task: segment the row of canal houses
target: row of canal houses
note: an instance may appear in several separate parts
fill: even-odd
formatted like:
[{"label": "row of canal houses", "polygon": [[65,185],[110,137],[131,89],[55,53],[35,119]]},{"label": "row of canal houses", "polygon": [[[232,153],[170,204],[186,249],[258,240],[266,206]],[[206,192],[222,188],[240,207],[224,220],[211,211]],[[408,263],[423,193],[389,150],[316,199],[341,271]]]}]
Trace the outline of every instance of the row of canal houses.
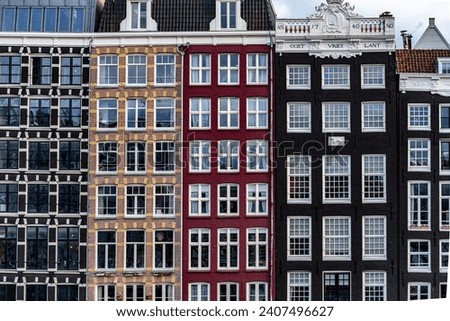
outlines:
[{"label": "row of canal houses", "polygon": [[196,301],[279,300],[414,300],[446,297],[450,215],[450,47],[433,21],[413,50],[411,36],[403,32],[404,50],[395,49],[395,18],[388,12],[368,19],[357,14],[354,7],[342,0],[328,0],[316,7],[316,12],[302,19],[277,19],[271,0],[4,0],[0,6],[0,300]]}]

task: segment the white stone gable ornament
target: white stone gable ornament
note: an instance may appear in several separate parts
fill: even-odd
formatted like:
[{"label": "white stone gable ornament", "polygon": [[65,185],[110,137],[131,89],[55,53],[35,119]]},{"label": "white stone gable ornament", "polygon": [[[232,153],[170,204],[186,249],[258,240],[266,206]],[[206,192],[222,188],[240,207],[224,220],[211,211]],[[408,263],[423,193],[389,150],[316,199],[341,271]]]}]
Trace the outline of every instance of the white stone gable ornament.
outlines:
[{"label": "white stone gable ornament", "polygon": [[327,4],[323,3],[315,8],[317,12],[309,17],[312,19],[323,20],[323,32],[328,33],[340,33],[345,30],[349,29],[349,24],[348,17],[360,17],[358,14],[354,13],[354,6],[352,6],[348,3],[344,3],[344,0],[327,0]]}]

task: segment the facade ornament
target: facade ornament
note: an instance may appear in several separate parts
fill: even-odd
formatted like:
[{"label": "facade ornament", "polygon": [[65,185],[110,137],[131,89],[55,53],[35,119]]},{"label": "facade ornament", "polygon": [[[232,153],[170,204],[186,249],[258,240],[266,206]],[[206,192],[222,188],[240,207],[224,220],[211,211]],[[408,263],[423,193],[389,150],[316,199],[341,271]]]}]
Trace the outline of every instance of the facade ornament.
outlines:
[{"label": "facade ornament", "polygon": [[318,6],[315,7],[316,13],[310,16],[309,18],[323,18],[327,12],[334,13],[340,12],[342,13],[348,17],[362,17],[354,12],[355,6],[350,5],[347,1],[344,4],[344,0],[327,0],[327,4],[322,3]]}]

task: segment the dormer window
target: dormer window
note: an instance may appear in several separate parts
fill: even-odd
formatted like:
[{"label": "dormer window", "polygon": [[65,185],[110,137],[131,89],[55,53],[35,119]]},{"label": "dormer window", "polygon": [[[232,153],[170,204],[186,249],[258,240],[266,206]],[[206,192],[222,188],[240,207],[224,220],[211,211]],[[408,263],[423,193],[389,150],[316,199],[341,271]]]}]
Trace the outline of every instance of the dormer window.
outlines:
[{"label": "dormer window", "polygon": [[127,5],[126,10],[127,14],[125,19],[121,22],[120,29],[122,31],[157,31],[157,26],[156,21],[153,20],[151,16],[151,8],[152,0],[127,0]]},{"label": "dormer window", "polygon": [[241,4],[242,0],[216,0],[216,14],[215,19],[211,21],[210,26],[211,31],[224,31],[231,30],[229,31],[240,30],[247,30],[247,24],[241,17]]},{"label": "dormer window", "polygon": [[220,9],[221,13],[221,29],[236,29],[236,2],[234,1],[230,2],[229,1],[225,2],[222,2],[221,5]]},{"label": "dormer window", "polygon": [[441,74],[446,74],[450,75],[450,57],[448,58],[439,58],[438,61],[438,73]]}]

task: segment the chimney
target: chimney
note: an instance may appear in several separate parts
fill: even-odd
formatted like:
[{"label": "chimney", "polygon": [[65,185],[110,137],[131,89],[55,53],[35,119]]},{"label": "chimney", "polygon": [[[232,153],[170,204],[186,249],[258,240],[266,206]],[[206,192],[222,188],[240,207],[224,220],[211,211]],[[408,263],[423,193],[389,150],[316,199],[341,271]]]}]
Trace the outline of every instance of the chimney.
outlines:
[{"label": "chimney", "polygon": [[435,18],[429,18],[429,27],[435,27]]},{"label": "chimney", "polygon": [[403,30],[402,29],[401,34],[403,41],[403,48],[406,49],[412,49],[412,35],[407,33],[407,30]]}]

